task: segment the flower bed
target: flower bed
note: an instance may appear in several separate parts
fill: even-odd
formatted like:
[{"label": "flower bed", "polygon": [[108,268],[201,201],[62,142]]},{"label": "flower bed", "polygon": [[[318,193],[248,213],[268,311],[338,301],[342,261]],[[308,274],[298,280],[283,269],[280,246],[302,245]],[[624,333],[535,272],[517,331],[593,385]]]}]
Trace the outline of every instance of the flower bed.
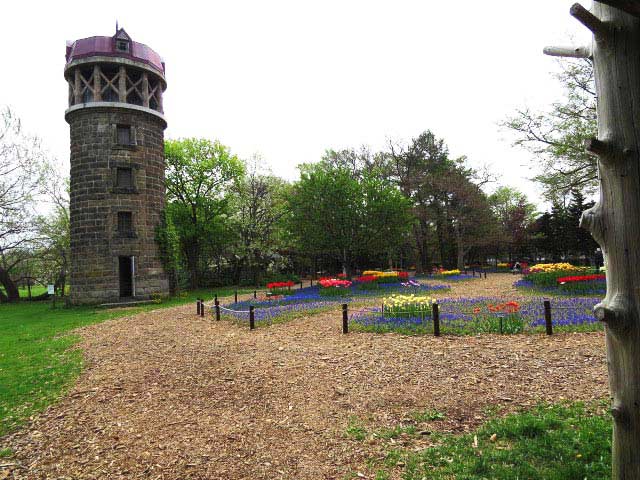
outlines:
[{"label": "flower bed", "polygon": [[352,282],[348,280],[332,278],[321,278],[318,283],[319,283],[319,294],[323,296],[332,296],[336,297],[340,296],[344,296],[346,291],[352,286]]},{"label": "flower bed", "polygon": [[[458,270],[449,270],[451,271],[446,271],[424,275],[417,278],[424,279],[439,279],[454,282],[469,280],[473,279],[475,276],[470,273],[462,273]],[[476,278],[480,278],[480,275],[476,277]]]},{"label": "flower bed", "polygon": [[[443,335],[471,335],[483,333],[500,333],[509,334],[543,332],[545,327],[544,306],[544,298],[533,298],[518,302],[512,301],[506,302],[493,298],[463,298],[461,299],[445,299],[438,301],[439,306],[440,330]],[[433,334],[433,316],[422,312],[412,315],[397,315],[377,307],[357,312],[352,315],[351,322],[355,330],[378,332],[396,332],[408,334]],[[603,329],[601,325],[593,316],[592,309],[599,300],[594,298],[565,298],[552,300],[552,320],[555,331],[591,331]]]},{"label": "flower bed", "polygon": [[606,293],[605,274],[590,274],[591,270],[587,267],[577,267],[567,263],[558,263],[556,264],[542,264],[534,265],[526,274],[525,278],[514,283],[517,288],[561,294],[589,295]]},{"label": "flower bed", "polygon": [[359,298],[375,296],[383,290],[386,294],[397,293],[410,293],[417,294],[427,292],[445,291],[450,289],[450,285],[436,284],[421,284],[410,280],[404,287],[400,284],[379,284],[375,290],[363,290],[353,284],[349,287],[341,288],[339,296],[322,295],[320,286],[307,287],[293,291],[287,296],[245,300],[223,306],[228,309],[244,312],[237,315],[224,311],[225,315],[230,315],[237,318],[248,318],[247,312],[250,305],[255,307],[256,322],[260,318],[272,320],[293,311],[303,311],[307,312],[325,308],[336,308],[339,304],[351,302]]},{"label": "flower bed", "polygon": [[367,278],[366,282],[369,283],[377,282],[380,283],[391,283],[404,281],[408,280],[409,273],[405,271],[387,271],[367,270],[362,273],[362,276],[358,278]]},{"label": "flower bed", "polygon": [[293,281],[287,281],[285,282],[272,282],[267,284],[266,286],[269,291],[270,295],[289,295],[292,293],[291,288],[295,285]]}]

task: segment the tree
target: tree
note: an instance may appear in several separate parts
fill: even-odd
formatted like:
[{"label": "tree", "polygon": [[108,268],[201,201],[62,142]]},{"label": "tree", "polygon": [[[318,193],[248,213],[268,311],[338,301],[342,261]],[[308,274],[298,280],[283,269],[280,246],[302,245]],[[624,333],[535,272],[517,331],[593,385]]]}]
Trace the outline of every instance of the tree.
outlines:
[{"label": "tree", "polygon": [[30,220],[33,213],[34,198],[41,184],[41,166],[45,156],[38,139],[23,132],[21,122],[8,107],[0,112],[0,285],[5,289],[0,291],[0,302],[19,300],[19,292],[16,284],[12,277],[12,271],[28,257],[27,243],[33,236],[33,224]]},{"label": "tree", "polygon": [[595,202],[586,202],[583,194],[578,190],[573,190],[571,200],[567,208],[567,219],[569,224],[568,229],[569,248],[579,257],[581,256],[588,260],[594,256],[597,244],[589,232],[579,226],[580,220],[583,212],[594,206]]},{"label": "tree", "polygon": [[413,226],[413,234],[417,255],[416,269],[418,273],[429,270],[432,262],[432,256],[430,250],[430,243],[434,229],[439,249],[441,260],[444,256],[445,242],[445,226],[444,212],[442,207],[443,195],[442,189],[437,188],[437,183],[449,173],[455,166],[455,162],[449,159],[448,149],[443,140],[438,138],[430,131],[425,131],[406,145],[396,142],[389,142],[390,151],[386,165],[386,171],[388,176],[398,187],[403,194],[411,203],[416,220]]},{"label": "tree", "polygon": [[205,139],[187,138],[189,139],[169,140],[165,142],[165,156],[167,165],[166,180],[168,204],[167,209],[168,215],[179,238],[180,248],[189,273],[189,286],[196,289],[199,285],[199,276],[204,249],[214,247],[226,238],[227,227],[226,223],[229,189],[243,174],[243,164],[236,156],[231,154],[228,148],[217,141],[213,142]]},{"label": "tree", "polygon": [[500,225],[502,239],[498,241],[499,248],[507,251],[510,262],[514,256],[521,256],[525,254],[527,249],[529,228],[534,219],[535,206],[528,202],[526,196],[515,188],[507,187],[504,186],[497,189],[489,198],[489,202]]},{"label": "tree", "polygon": [[640,290],[638,286],[640,279],[640,209],[640,127],[637,120],[640,116],[640,1],[603,0],[595,2],[591,12],[576,3],[571,9],[571,14],[593,32],[592,46],[576,49],[548,48],[545,52],[560,55],[581,55],[593,58],[598,106],[598,136],[585,141],[586,149],[598,157],[600,198],[597,204],[583,214],[581,224],[588,229],[602,248],[607,269],[607,292],[603,301],[595,307],[596,318],[604,322],[609,372],[609,383],[612,396],[613,436],[612,474],[614,479],[640,479],[640,348]]},{"label": "tree", "polygon": [[586,58],[560,62],[561,72],[554,76],[565,87],[566,94],[564,100],[553,104],[548,112],[534,112],[527,108],[521,109],[501,124],[516,133],[515,145],[525,148],[536,156],[536,163],[541,169],[534,179],[542,184],[547,197],[551,199],[566,195],[572,190],[578,189],[588,193],[595,192],[597,181],[597,167],[595,158],[585,152],[583,146],[584,140],[594,135],[596,131],[596,99],[594,85],[594,75],[592,63]]},{"label": "tree", "polygon": [[448,193],[446,197],[446,213],[454,235],[453,239],[456,247],[455,258],[455,264],[457,269],[464,270],[466,257],[473,248],[487,247],[495,242],[497,230],[497,221],[491,210],[488,198],[479,185],[473,182],[470,171],[459,168],[444,177],[442,187]]},{"label": "tree", "polygon": [[259,283],[259,272],[267,271],[269,263],[278,256],[277,250],[282,240],[282,221],[288,212],[287,198],[290,188],[289,184],[280,178],[269,174],[261,174],[258,169],[259,158],[254,158],[249,164],[247,174],[237,182],[234,188],[235,198],[232,203],[233,207],[232,222],[237,235],[233,250],[236,261],[235,281],[239,284],[244,268],[249,269],[254,286]]},{"label": "tree", "polygon": [[351,273],[354,261],[360,255],[371,257],[387,254],[401,245],[410,226],[409,204],[399,191],[374,172],[362,172],[362,178],[357,178],[351,170],[324,162],[301,165],[301,179],[294,185],[289,202],[291,210],[291,230],[296,236],[300,250],[311,256],[326,255],[341,263],[346,273]]}]

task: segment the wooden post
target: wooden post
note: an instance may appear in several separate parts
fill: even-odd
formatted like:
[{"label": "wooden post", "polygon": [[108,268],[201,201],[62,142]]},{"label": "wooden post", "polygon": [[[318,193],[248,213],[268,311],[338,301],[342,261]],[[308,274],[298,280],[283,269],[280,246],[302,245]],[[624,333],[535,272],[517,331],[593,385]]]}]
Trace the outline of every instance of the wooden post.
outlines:
[{"label": "wooden post", "polygon": [[434,336],[438,337],[440,334],[439,312],[439,307],[437,303],[433,303],[432,306],[433,319],[434,327]]},{"label": "wooden post", "polygon": [[257,299],[257,290],[254,290],[253,294],[253,298],[256,299]]},{"label": "wooden post", "polygon": [[214,294],[214,302],[217,303],[218,301],[218,295],[216,294]]},{"label": "wooden post", "polygon": [[300,284],[300,289],[304,288],[303,287],[303,283],[301,279]]},{"label": "wooden post", "polygon": [[254,310],[254,306],[250,306],[249,309],[249,326],[250,330],[256,329],[255,328],[255,323]]},{"label": "wooden post", "polygon": [[544,311],[546,330],[546,334],[548,335],[552,335],[553,331],[552,323],[551,310],[551,305],[549,300],[545,300],[544,303]]},{"label": "wooden post", "polygon": [[343,334],[347,334],[348,332],[348,305],[346,304],[342,304],[342,330]]},{"label": "wooden post", "polygon": [[204,299],[200,299],[200,316],[203,317],[205,316],[205,304]]},{"label": "wooden post", "polygon": [[310,286],[313,286],[313,278],[311,278],[310,281]]},{"label": "wooden post", "polygon": [[80,69],[79,67],[76,67],[74,73],[74,104],[80,104],[82,101],[82,85]]},{"label": "wooden post", "polygon": [[238,294],[237,290],[235,290],[234,295],[234,303],[237,303],[238,301]]},{"label": "wooden post", "polygon": [[592,57],[596,87],[598,136],[585,142],[585,150],[598,157],[598,174],[601,197],[596,205],[582,213],[580,226],[587,229],[602,248],[607,269],[607,292],[603,301],[594,307],[595,318],[605,323],[605,334],[613,426],[612,459],[612,480],[640,479],[640,407],[640,311],[640,291],[637,287],[640,261],[640,157],[640,125],[637,120],[640,114],[640,70],[637,65],[640,58],[640,5],[637,1],[601,0],[593,3],[591,12],[577,3],[572,6],[569,13],[593,33],[593,40],[590,47],[576,48],[571,52],[561,48],[547,49],[548,54]]},{"label": "wooden post", "polygon": [[148,73],[143,71],[142,76],[142,86],[141,84],[142,92],[142,96],[143,106],[147,108],[149,108],[149,86]]},{"label": "wooden post", "polygon": [[484,279],[487,279],[487,273],[485,269],[484,274]]},{"label": "wooden post", "polygon": [[98,102],[102,100],[101,92],[102,88],[101,83],[101,73],[100,66],[96,64],[93,71],[93,92],[94,102]]},{"label": "wooden post", "polygon": [[216,299],[215,302],[215,313],[216,321],[220,321],[220,307],[218,299]]},{"label": "wooden post", "polygon": [[200,311],[201,307],[200,299],[197,299],[197,315],[200,315]]},{"label": "wooden post", "polygon": [[119,102],[126,103],[127,99],[127,90],[126,85],[127,77],[126,70],[124,66],[120,66],[118,76],[118,86]]}]

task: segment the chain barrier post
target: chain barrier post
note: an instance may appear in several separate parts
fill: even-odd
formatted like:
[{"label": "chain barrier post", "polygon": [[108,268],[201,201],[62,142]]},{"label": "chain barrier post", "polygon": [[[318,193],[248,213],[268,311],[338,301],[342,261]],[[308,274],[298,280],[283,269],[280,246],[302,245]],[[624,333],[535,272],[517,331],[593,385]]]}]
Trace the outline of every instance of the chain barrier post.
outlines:
[{"label": "chain barrier post", "polygon": [[342,330],[343,334],[348,334],[348,305],[346,304],[342,304]]},{"label": "chain barrier post", "polygon": [[544,303],[544,311],[545,319],[546,333],[547,335],[551,335],[553,334],[553,330],[551,312],[551,305],[549,300],[545,300]]}]

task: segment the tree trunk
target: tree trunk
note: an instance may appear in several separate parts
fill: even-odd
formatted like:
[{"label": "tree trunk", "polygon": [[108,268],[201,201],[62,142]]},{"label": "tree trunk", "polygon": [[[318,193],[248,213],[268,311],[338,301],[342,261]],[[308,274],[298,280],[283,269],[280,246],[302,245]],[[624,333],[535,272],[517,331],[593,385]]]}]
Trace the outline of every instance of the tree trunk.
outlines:
[{"label": "tree trunk", "polygon": [[198,273],[199,257],[199,247],[198,243],[194,239],[190,239],[184,249],[185,254],[186,258],[187,267],[189,271],[189,280],[190,288],[195,289],[199,287],[199,277]]},{"label": "tree trunk", "polygon": [[[613,432],[613,479],[640,479],[640,214],[640,53],[640,21],[636,16],[595,1],[593,15],[578,6],[572,7],[571,14],[595,32],[592,48],[598,101],[598,138],[586,142],[587,150],[599,156],[600,202],[584,213],[580,225],[588,229],[602,248],[607,266],[607,293],[605,299],[594,308],[597,318],[604,322],[614,425]],[[606,1],[631,11],[635,9],[640,16],[640,1]]]},{"label": "tree trunk", "polygon": [[6,293],[0,296],[0,300],[4,302],[15,302],[19,301],[19,291],[16,285],[11,278],[6,270],[0,267],[0,285],[2,285]]},{"label": "tree trunk", "polygon": [[456,268],[460,270],[464,270],[464,254],[465,256],[464,248],[464,244],[461,231],[459,226],[456,222],[454,229],[456,238],[457,258],[457,263],[456,261],[457,266]]}]

